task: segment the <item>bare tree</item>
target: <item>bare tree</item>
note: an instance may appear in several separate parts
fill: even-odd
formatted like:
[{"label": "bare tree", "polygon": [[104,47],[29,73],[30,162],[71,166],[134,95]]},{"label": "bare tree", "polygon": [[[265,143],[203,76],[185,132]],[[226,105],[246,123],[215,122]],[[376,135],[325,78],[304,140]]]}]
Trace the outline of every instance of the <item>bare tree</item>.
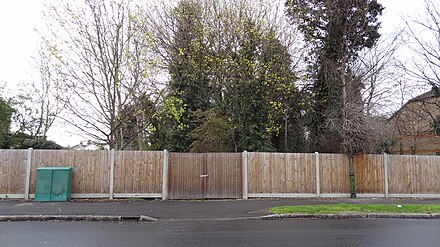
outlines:
[{"label": "bare tree", "polygon": [[438,2],[433,0],[425,0],[425,13],[416,19],[406,21],[407,30],[410,38],[407,42],[408,48],[414,52],[415,56],[413,56],[409,64],[404,67],[409,76],[416,80],[432,86],[439,87],[440,85],[440,6]]},{"label": "bare tree", "polygon": [[62,112],[64,105],[61,99],[61,90],[60,86],[65,80],[64,76],[60,73],[59,68],[46,49],[45,51],[43,45],[35,59],[36,67],[39,71],[39,78],[35,81],[28,83],[24,83],[20,85],[20,93],[14,97],[16,111],[14,115],[15,124],[17,125],[16,132],[24,132],[34,139],[41,139],[46,140],[48,131],[54,123],[58,115]]},{"label": "bare tree", "polygon": [[398,68],[396,65],[396,54],[402,42],[400,38],[402,33],[401,31],[389,38],[381,38],[376,45],[361,52],[358,57],[354,61],[352,66],[353,72],[363,84],[362,95],[365,114],[368,116],[375,115],[383,115],[387,113],[387,110],[390,110],[390,105],[394,103],[392,99],[398,90],[396,86],[401,76]]},{"label": "bare tree", "polygon": [[158,95],[158,82],[153,78],[155,59],[149,49],[150,37],[146,30],[139,29],[139,22],[142,18],[142,12],[130,1],[121,0],[117,1],[86,0],[80,3],[65,2],[55,6],[49,6],[47,11],[49,22],[48,27],[51,33],[46,39],[52,54],[62,66],[62,72],[66,79],[60,87],[64,92],[63,102],[67,113],[62,115],[62,119],[88,137],[108,144],[110,148],[123,149],[128,147],[135,141],[137,137],[141,138],[147,130],[149,125],[148,120],[154,111],[154,105],[146,102],[156,102]]},{"label": "bare tree", "polygon": [[[300,32],[289,23],[284,11],[284,0],[278,0],[274,1],[266,0],[240,0],[236,1],[226,0],[190,0],[201,5],[202,9],[203,25],[209,41],[215,43],[210,45],[218,49],[228,46],[236,46],[242,33],[242,29],[244,17],[250,18],[254,20],[259,24],[264,23],[266,32],[275,31],[279,40],[290,49],[290,52],[294,59],[293,67],[298,67],[303,60],[305,51],[304,46]],[[151,33],[153,40],[152,45],[154,50],[161,58],[162,68],[166,68],[171,58],[169,53],[172,49],[173,40],[178,39],[176,36],[177,27],[176,18],[173,16],[174,10],[180,1],[166,0],[152,0],[145,4],[143,10],[145,14],[145,19],[143,22],[144,29]]]},{"label": "bare tree", "polygon": [[353,73],[362,85],[361,93],[363,109],[361,111],[365,118],[363,123],[358,123],[359,126],[353,126],[364,130],[366,138],[362,148],[365,152],[372,153],[389,151],[392,141],[392,137],[391,130],[387,122],[387,117],[390,112],[395,111],[395,99],[399,89],[399,83],[403,81],[396,65],[396,54],[401,45],[401,31],[389,38],[381,38],[374,47],[362,50],[358,57],[353,61],[351,66]]}]

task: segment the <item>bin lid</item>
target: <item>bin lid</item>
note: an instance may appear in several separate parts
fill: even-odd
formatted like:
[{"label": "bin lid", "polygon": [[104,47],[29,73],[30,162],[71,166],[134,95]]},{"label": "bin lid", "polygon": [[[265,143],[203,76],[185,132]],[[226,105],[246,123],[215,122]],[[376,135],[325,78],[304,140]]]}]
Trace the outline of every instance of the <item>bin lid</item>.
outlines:
[{"label": "bin lid", "polygon": [[40,167],[38,168],[36,169],[38,170],[72,170],[72,167]]}]

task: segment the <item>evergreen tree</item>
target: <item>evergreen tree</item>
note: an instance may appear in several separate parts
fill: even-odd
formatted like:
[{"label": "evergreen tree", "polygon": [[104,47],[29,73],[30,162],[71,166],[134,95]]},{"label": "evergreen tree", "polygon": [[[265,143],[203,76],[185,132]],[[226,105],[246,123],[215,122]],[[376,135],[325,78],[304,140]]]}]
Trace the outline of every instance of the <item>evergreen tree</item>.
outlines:
[{"label": "evergreen tree", "polygon": [[362,143],[365,138],[365,134],[363,130],[363,112],[360,92],[362,85],[350,69],[350,64],[361,49],[373,47],[380,36],[378,30],[380,26],[378,19],[384,7],[375,0],[362,0],[358,1],[350,0],[287,0],[286,5],[288,14],[299,27],[308,42],[312,45],[311,63],[310,71],[315,76],[312,90],[313,104],[313,109],[311,113],[311,124],[310,129],[313,148],[317,151],[324,152],[346,152],[351,153],[362,149]]}]

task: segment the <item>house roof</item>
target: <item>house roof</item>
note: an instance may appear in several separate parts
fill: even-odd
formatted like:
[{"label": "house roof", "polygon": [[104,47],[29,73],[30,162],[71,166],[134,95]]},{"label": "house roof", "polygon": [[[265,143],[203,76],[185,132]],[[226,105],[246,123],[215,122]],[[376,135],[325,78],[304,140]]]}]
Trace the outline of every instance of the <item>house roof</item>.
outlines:
[{"label": "house roof", "polygon": [[440,95],[439,89],[434,88],[434,89],[431,90],[418,96],[414,97],[414,98],[409,100],[408,102],[420,101],[423,100],[434,97],[439,97]]},{"label": "house roof", "polygon": [[398,115],[409,103],[421,101],[431,98],[436,97],[440,97],[440,89],[438,88],[433,88],[433,89],[429,91],[415,97],[411,99],[406,103],[397,111],[387,120],[389,121]]}]

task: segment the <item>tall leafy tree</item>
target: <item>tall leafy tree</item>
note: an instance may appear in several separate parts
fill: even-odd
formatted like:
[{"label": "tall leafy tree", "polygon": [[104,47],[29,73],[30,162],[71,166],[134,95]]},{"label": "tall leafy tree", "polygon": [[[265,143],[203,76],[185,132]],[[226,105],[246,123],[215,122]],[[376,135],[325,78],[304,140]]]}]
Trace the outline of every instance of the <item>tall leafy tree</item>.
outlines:
[{"label": "tall leafy tree", "polygon": [[[243,27],[237,52],[233,52],[230,66],[227,70],[233,72],[228,75],[225,86],[225,107],[232,120],[235,130],[235,142],[237,151],[247,150],[260,151],[281,151],[289,149],[285,142],[279,142],[280,136],[286,131],[284,117],[294,121],[298,120],[291,113],[296,106],[295,102],[298,91],[295,84],[296,78],[294,73],[291,69],[291,60],[286,47],[281,44],[274,32],[265,31],[264,26],[260,26],[250,18]],[[292,136],[297,133],[291,132]]]},{"label": "tall leafy tree", "polygon": [[[150,23],[157,32],[153,32],[155,37],[157,52],[163,55],[170,78],[167,88],[168,94],[162,109],[168,111],[161,113],[156,126],[152,141],[154,148],[166,148],[171,150],[200,152],[207,151],[265,151],[286,150],[293,145],[291,136],[286,136],[284,132],[294,135],[299,132],[285,131],[284,125],[291,129],[297,117],[295,110],[297,98],[296,78],[292,68],[292,60],[287,48],[279,39],[276,28],[264,18],[270,12],[251,6],[247,0],[232,3],[228,1],[182,0],[173,8],[161,14],[161,18],[151,18]],[[156,20],[166,20],[159,26]]]},{"label": "tall leafy tree", "polygon": [[172,17],[174,18],[175,30],[173,41],[169,50],[170,62],[168,66],[168,70],[170,75],[170,80],[168,84],[169,96],[180,100],[180,104],[183,104],[183,111],[178,119],[171,118],[175,123],[171,125],[168,133],[172,142],[167,145],[169,149],[175,151],[189,151],[190,146],[192,141],[189,135],[196,127],[196,111],[205,111],[210,108],[211,90],[208,75],[208,63],[207,59],[209,55],[206,48],[204,40],[203,11],[202,5],[197,1],[185,0],[180,2],[173,12]]},{"label": "tall leafy tree", "polygon": [[305,107],[300,105],[304,103],[304,98],[297,85],[297,77],[292,68],[293,61],[287,47],[283,45],[273,32],[266,37],[262,51],[261,58],[263,66],[262,79],[270,84],[269,92],[270,116],[268,124],[271,130],[271,142],[277,151],[294,152],[306,151],[306,145],[304,129],[304,121],[300,120],[304,117],[302,113]]},{"label": "tall leafy tree", "polygon": [[235,136],[236,150],[250,150],[269,151],[274,149],[269,140],[269,132],[268,125],[270,110],[269,88],[271,85],[264,78],[263,68],[264,66],[261,62],[262,37],[263,33],[259,26],[250,19],[243,22],[242,32],[237,45],[237,49],[230,51],[231,58],[228,69],[231,73],[228,73],[225,85],[225,106],[228,114],[231,116],[235,129]]}]

